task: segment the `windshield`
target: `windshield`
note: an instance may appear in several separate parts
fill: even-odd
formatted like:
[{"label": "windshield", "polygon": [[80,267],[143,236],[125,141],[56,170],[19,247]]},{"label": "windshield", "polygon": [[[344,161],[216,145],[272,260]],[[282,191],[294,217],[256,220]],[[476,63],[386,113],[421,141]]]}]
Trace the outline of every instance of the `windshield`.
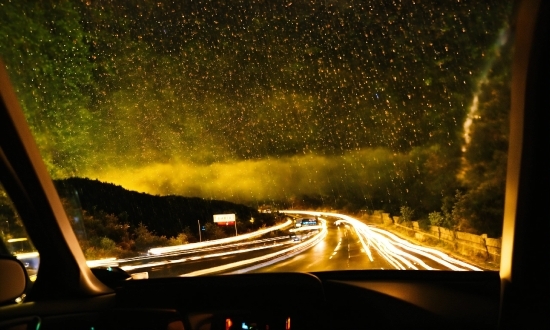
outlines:
[{"label": "windshield", "polygon": [[91,267],[120,267],[137,278],[241,272],[312,271],[362,269],[417,269],[492,270],[499,268],[508,140],[510,63],[512,55],[510,30],[511,1],[423,1],[171,1],[79,1],[1,3],[0,50],[29,124]]}]

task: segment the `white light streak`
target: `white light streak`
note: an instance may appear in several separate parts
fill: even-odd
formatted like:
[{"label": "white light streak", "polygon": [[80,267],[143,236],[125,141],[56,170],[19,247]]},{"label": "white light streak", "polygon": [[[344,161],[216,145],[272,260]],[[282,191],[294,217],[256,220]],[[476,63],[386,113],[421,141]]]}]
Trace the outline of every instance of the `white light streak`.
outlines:
[{"label": "white light streak", "polygon": [[336,224],[346,224],[352,226],[359,238],[361,244],[370,261],[374,261],[371,249],[376,251],[388,262],[396,269],[418,269],[417,265],[425,269],[432,270],[436,270],[414,254],[424,257],[452,270],[459,271],[469,270],[482,271],[479,268],[451,257],[444,253],[438,250],[413,244],[395,235],[384,230],[367,225],[354,218],[341,214],[336,213],[305,211],[287,210],[283,210],[282,213],[293,214],[300,214],[330,217],[338,218]]},{"label": "white light streak", "polygon": [[256,237],[263,235],[272,231],[279,230],[292,225],[292,221],[289,220],[284,223],[271,227],[263,229],[253,232],[236,236],[215,240],[208,241],[204,242],[190,243],[182,245],[175,246],[154,248],[149,250],[149,254],[157,255],[161,255],[166,253],[189,250],[204,247],[235,242],[241,241]]},{"label": "white light streak", "polygon": [[322,221],[322,230],[315,235],[310,239],[293,246],[286,249],[262,256],[215,267],[214,267],[180,275],[185,277],[192,276],[199,276],[214,273],[219,273],[233,269],[248,266],[250,267],[233,272],[236,273],[244,273],[255,269],[264,267],[276,263],[294,256],[315,245],[321,241],[326,236],[327,232],[326,221],[323,219],[318,219]]}]

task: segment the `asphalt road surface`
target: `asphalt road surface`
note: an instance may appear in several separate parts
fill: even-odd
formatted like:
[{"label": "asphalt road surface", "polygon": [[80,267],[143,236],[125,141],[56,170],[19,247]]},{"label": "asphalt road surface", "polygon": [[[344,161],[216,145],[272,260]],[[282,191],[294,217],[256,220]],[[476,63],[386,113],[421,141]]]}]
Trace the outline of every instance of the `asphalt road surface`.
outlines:
[{"label": "asphalt road surface", "polygon": [[453,258],[438,250],[413,244],[391,233],[345,215],[330,213],[317,213],[309,211],[292,211],[318,216],[325,227],[319,230],[309,232],[313,235],[298,244],[287,237],[281,237],[244,243],[226,244],[210,247],[165,254],[155,257],[148,257],[142,260],[128,260],[123,268],[131,273],[140,272],[147,272],[149,277],[186,276],[240,272],[311,272],[341,270],[390,269],[413,270],[481,270],[474,266]]},{"label": "asphalt road surface", "polygon": [[332,220],[327,220],[328,233],[323,241],[298,255],[275,264],[254,270],[257,272],[291,272],[295,271],[308,272],[338,270],[385,269],[420,270],[424,269],[433,270],[481,270],[476,267],[451,257],[435,249],[415,245],[384,230],[364,224],[357,220],[343,215],[331,214]]},{"label": "asphalt road surface", "polygon": [[258,270],[258,272],[291,272],[295,271],[308,272],[338,270],[367,269],[395,269],[384,258],[375,258],[372,262],[364,251],[360,242],[358,236],[352,228],[348,226],[339,226],[337,227],[329,225],[327,236],[323,240],[313,247],[292,258],[281,262]]}]

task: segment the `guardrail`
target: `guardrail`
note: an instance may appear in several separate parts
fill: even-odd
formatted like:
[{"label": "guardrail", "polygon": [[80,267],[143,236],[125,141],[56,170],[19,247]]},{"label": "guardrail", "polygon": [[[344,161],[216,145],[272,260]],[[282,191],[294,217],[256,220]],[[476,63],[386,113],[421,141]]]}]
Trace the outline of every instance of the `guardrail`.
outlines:
[{"label": "guardrail", "polygon": [[499,262],[501,253],[501,238],[489,238],[486,234],[478,235],[449,229],[437,226],[430,226],[428,231],[421,228],[418,221],[411,221],[409,226],[398,223],[400,217],[392,217],[387,213],[382,213],[374,219],[367,217],[362,217],[369,220],[376,220],[387,225],[391,225],[404,230],[420,242],[433,241],[439,241],[444,242],[452,246],[454,251],[462,255],[469,256],[474,255],[489,260]]},{"label": "guardrail", "polygon": [[[326,224],[324,224],[319,232],[308,239],[289,248],[262,256],[215,267],[201,270],[181,275],[185,277],[206,275],[208,274],[227,273],[232,274],[248,272],[252,270],[264,267],[294,256],[310,248],[318,243],[326,236],[327,232]],[[233,269],[239,269],[237,270],[231,270]]]},{"label": "guardrail", "polygon": [[141,259],[150,259],[154,257],[162,257],[203,248],[220,246],[227,247],[227,244],[240,242],[264,235],[272,231],[280,230],[288,227],[292,225],[292,221],[288,220],[286,222],[270,227],[253,232],[231,237],[203,242],[190,243],[182,245],[153,248],[148,251],[148,256],[121,259],[113,258],[108,258],[97,260],[88,260],[87,263],[89,267],[108,267],[119,266],[119,263]]}]

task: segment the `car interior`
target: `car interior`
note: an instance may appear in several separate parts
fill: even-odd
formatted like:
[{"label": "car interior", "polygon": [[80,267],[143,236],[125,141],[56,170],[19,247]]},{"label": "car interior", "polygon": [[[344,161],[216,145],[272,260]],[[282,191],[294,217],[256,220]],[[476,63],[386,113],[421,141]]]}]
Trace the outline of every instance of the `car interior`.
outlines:
[{"label": "car interior", "polygon": [[30,281],[23,264],[7,252],[6,246],[0,246],[0,329],[402,329],[490,329],[549,328],[548,308],[550,304],[550,250],[548,246],[550,223],[546,208],[550,200],[549,122],[550,96],[549,9],[548,1],[519,1],[515,8],[515,47],[512,71],[512,97],[506,193],[500,271],[479,272],[362,270],[303,273],[267,273],[135,280],[119,268],[89,268],[58,195],[34,141],[3,64],[0,69],[0,181],[11,198],[40,256],[39,274],[35,282]]}]

